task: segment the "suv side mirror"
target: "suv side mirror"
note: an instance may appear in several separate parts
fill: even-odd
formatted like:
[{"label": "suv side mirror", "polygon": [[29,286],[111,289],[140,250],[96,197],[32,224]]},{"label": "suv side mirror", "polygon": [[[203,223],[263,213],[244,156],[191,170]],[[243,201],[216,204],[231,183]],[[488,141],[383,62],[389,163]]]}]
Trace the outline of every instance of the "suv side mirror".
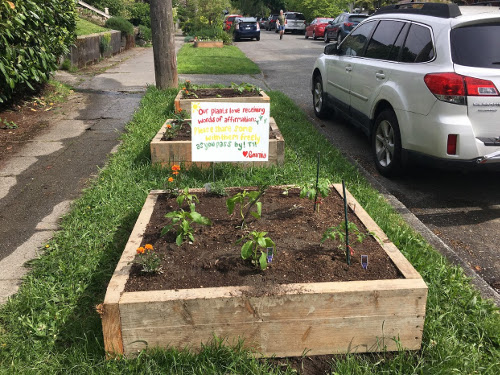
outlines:
[{"label": "suv side mirror", "polygon": [[324,50],[324,54],[327,55],[338,55],[338,45],[335,41],[325,46]]},{"label": "suv side mirror", "polygon": [[329,23],[327,24],[333,25],[334,21],[332,20],[327,22]]}]

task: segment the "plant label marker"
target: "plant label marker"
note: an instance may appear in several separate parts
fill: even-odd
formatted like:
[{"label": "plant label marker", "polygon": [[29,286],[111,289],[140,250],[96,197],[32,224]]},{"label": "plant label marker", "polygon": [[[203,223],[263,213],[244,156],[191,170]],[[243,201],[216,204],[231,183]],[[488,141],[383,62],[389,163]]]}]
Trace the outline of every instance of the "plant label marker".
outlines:
[{"label": "plant label marker", "polygon": [[267,263],[271,263],[273,259],[274,254],[273,253],[273,247],[267,247]]},{"label": "plant label marker", "polygon": [[363,268],[363,269],[367,269],[368,263],[368,255],[361,255],[361,264]]}]

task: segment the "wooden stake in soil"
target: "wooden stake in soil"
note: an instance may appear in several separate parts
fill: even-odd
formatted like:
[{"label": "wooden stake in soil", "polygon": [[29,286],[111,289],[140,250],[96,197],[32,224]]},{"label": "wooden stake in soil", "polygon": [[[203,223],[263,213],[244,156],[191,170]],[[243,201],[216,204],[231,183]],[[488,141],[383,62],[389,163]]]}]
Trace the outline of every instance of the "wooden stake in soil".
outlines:
[{"label": "wooden stake in soil", "polygon": [[349,235],[348,225],[347,204],[347,198],[346,194],[345,183],[343,179],[342,181],[343,195],[344,202],[345,222],[345,227],[346,237],[345,235],[346,241],[346,260],[348,265],[350,265],[351,261],[350,256]]},{"label": "wooden stake in soil", "polygon": [[318,189],[319,176],[320,162],[320,153],[318,150],[317,157],[317,167],[316,186],[316,190],[314,202],[314,212],[317,212],[317,207]]}]

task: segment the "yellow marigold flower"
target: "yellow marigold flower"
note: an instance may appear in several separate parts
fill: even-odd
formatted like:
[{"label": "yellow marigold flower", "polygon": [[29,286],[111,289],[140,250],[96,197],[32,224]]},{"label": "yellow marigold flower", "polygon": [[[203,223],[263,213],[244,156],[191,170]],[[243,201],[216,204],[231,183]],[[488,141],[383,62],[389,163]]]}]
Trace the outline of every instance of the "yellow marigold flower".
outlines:
[{"label": "yellow marigold flower", "polygon": [[137,253],[139,254],[143,254],[145,252],[145,248],[144,247],[140,247],[137,249]]},{"label": "yellow marigold flower", "polygon": [[146,244],[144,248],[149,251],[153,250],[153,246],[150,244]]},{"label": "yellow marigold flower", "polygon": [[168,182],[173,182],[174,180],[174,178],[173,177],[169,177],[168,180]]}]

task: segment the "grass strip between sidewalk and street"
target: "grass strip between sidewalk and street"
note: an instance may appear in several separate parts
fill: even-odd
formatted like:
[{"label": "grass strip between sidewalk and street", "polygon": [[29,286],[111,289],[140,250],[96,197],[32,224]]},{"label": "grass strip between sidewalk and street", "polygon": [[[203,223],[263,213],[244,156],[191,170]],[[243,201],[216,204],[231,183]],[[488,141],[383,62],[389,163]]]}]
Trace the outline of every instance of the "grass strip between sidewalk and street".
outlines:
[{"label": "grass strip between sidewalk and street", "polygon": [[[141,353],[137,359],[105,360],[101,323],[94,307],[103,301],[107,285],[147,195],[150,190],[164,188],[170,172],[151,165],[149,143],[165,120],[173,114],[173,100],[178,90],[160,91],[150,86],[122,139],[123,143],[78,200],[73,203],[71,212],[62,220],[61,229],[46,246],[42,257],[31,262],[31,270],[17,294],[0,309],[0,373],[47,374],[120,374],[124,373],[217,374],[291,374],[296,372],[263,359],[256,359],[239,345],[230,347],[217,340],[204,347],[199,354],[174,350],[154,350]],[[219,163],[214,166],[215,180],[226,186],[251,186],[263,181],[273,184],[296,184],[315,178],[317,151],[321,152],[322,161],[320,175],[337,183],[344,179],[349,190],[421,274],[429,287],[429,292],[422,347],[420,351],[371,354],[351,354],[333,357],[332,373],[340,374],[500,374],[500,316],[493,304],[482,299],[459,268],[452,266],[423,240],[361,175],[313,126],[302,111],[283,93],[270,91],[272,113],[286,141],[284,167],[246,169]],[[212,180],[212,169],[181,170],[181,187],[201,187]]]},{"label": "grass strip between sidewalk and street", "polygon": [[191,44],[184,44],[179,51],[177,55],[177,68],[179,74],[213,74],[217,75],[222,74],[256,74],[260,73],[260,68],[252,61],[240,50],[235,46],[231,46],[225,45],[221,48],[196,48]]}]

